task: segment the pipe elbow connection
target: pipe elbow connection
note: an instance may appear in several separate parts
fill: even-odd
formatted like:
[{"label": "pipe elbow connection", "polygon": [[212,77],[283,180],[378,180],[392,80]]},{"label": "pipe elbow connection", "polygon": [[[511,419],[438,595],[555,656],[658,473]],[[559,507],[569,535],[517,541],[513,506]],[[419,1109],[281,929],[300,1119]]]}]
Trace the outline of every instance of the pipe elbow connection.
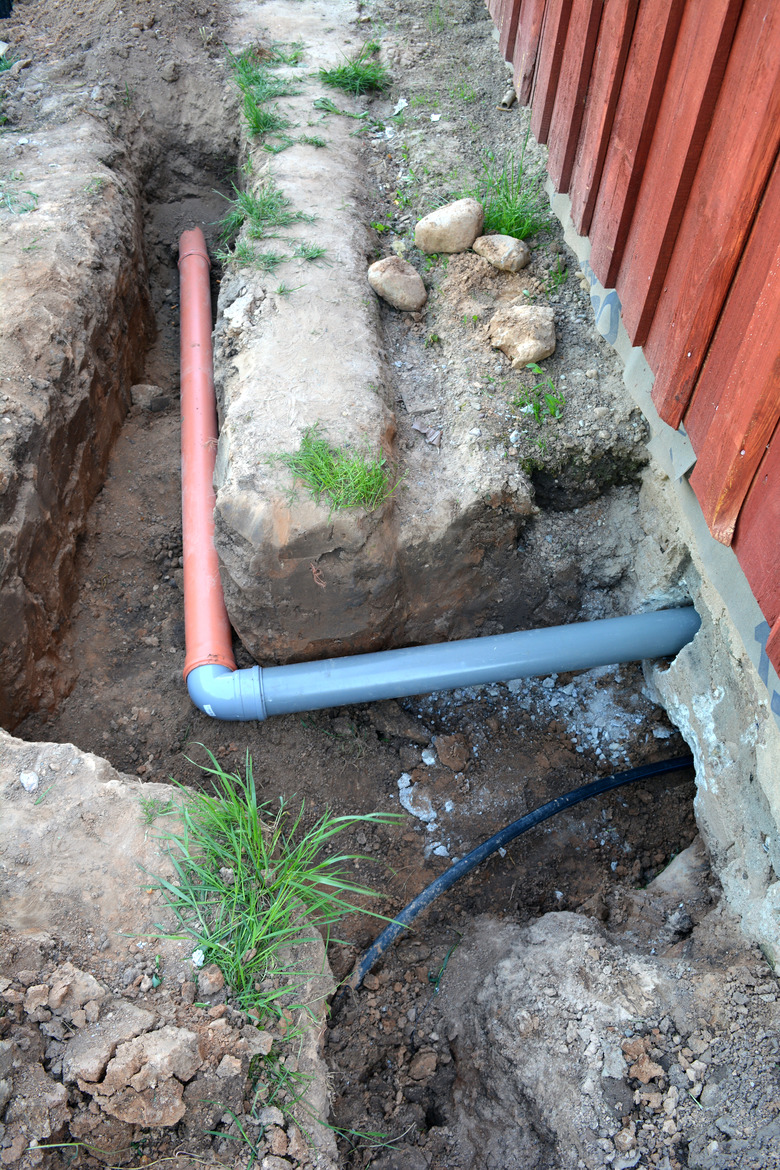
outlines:
[{"label": "pipe elbow connection", "polygon": [[188,691],[194,704],[207,715],[225,721],[265,720],[267,716],[263,686],[262,672],[259,667],[231,670],[225,666],[208,664],[196,667],[187,676]]}]

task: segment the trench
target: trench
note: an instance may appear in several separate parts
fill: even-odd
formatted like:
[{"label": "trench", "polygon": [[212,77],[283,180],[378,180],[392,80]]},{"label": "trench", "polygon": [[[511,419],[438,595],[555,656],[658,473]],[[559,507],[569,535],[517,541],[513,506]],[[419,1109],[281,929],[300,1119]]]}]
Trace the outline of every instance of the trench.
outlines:
[{"label": "trench", "polygon": [[[210,720],[191,706],[180,672],[184,656],[178,396],[177,240],[181,229],[200,223],[212,245],[236,160],[225,148],[231,127],[216,122],[209,149],[147,134],[135,165],[156,336],[145,354],[141,384],[155,388],[132,405],[111,452],[105,480],[87,517],[75,564],[74,601],[58,652],[74,686],[54,707],[28,715],[15,731],[22,739],[70,742],[108,759],[119,770],[149,780],[201,785],[205,746],[230,770],[251,756],[262,799],[304,799],[309,818],[328,807],[340,814],[399,808],[399,776],[412,775],[438,812],[433,833],[414,816],[398,826],[358,830],[350,844],[364,859],[354,864],[357,878],[386,888],[380,911],[391,914],[458,856],[506,823],[592,775],[685,751],[681,737],[648,697],[639,665],[464,690],[381,704],[357,706],[239,727]],[[394,1094],[392,1051],[433,1035],[434,1012],[423,1019],[428,996],[427,974],[407,980],[408,971],[434,971],[473,917],[483,912],[524,922],[549,910],[572,909],[609,919],[611,886],[619,882],[644,884],[695,836],[692,777],[651,781],[629,793],[612,794],[597,807],[573,811],[481,868],[421,924],[418,942],[388,956],[379,972],[378,997],[364,1009],[344,1006],[331,1027],[327,1051],[334,1064],[336,1122],[357,1128],[385,1124]],[[393,1115],[399,1124],[440,1130],[448,1120],[452,1066],[437,1081],[406,1094]],[[545,578],[551,531],[560,523],[560,501],[552,487],[543,492],[551,508],[519,536],[522,555],[536,559],[536,577]],[[376,931],[370,921],[350,919],[345,930],[347,949],[331,948],[333,971],[341,977]],[[579,576],[563,572],[556,600],[558,621],[579,617],[584,601]],[[610,513],[603,498],[587,501],[573,527],[595,542]],[[396,321],[386,321],[385,348],[405,354],[408,340]],[[345,1167],[363,1165],[361,1153],[345,1138],[341,1153]],[[238,666],[253,664],[246,650],[236,646]],[[215,308],[220,272],[212,270]],[[378,1049],[367,1063],[366,1047]]]}]

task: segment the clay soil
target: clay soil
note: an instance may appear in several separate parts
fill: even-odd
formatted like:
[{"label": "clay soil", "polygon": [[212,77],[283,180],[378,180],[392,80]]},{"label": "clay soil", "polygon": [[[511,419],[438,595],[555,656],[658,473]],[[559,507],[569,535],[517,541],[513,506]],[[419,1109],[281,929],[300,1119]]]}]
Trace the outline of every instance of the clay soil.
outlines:
[{"label": "clay soil", "polygon": [[[178,345],[176,243],[180,230],[201,221],[211,239],[232,179],[229,137],[177,175],[153,155],[151,129],[161,92],[180,83],[160,80],[159,61],[175,45],[179,71],[200,70],[204,102],[225,88],[221,32],[230,14],[214,3],[129,0],[122,7],[93,0],[75,6],[26,0],[0,28],[16,57],[31,57],[34,70],[66,69],[64,82],[84,89],[109,84],[128,97],[115,114],[145,160],[147,261],[157,332],[141,380],[160,389],[148,403],[131,408],[80,545],[77,597],[61,650],[73,686],[55,709],[32,714],[14,731],[24,739],[71,742],[143,780],[207,785],[199,766],[208,748],[227,769],[241,769],[249,756],[263,800],[305,801],[307,819],[327,807],[340,814],[399,810],[399,779],[406,773],[434,819],[406,816],[394,827],[359,831],[345,844],[361,855],[354,873],[383,891],[375,908],[390,916],[477,843],[534,807],[599,775],[684,753],[687,747],[647,692],[640,668],[634,666],[393,702],[280,718],[264,724],[219,724],[194,710],[182,681],[183,635],[178,429]],[[327,1050],[333,1073],[333,1124],[352,1132],[341,1140],[342,1166],[465,1166],[448,1113],[455,1067],[444,1043],[428,1077],[408,1074],[423,1036],[436,1048],[434,993],[444,990],[448,959],[477,914],[524,924],[551,910],[584,910],[608,925],[622,889],[645,884],[695,837],[692,771],[636,785],[568,812],[493,857],[419,921],[413,935],[384,959],[365,994],[343,998],[334,1009]],[[366,139],[367,194],[374,200],[375,218],[402,240],[429,188],[454,166],[470,169],[480,142],[511,148],[523,131],[519,112],[496,109],[509,77],[481,4],[438,4],[366,9],[366,30],[383,31],[391,45],[392,99],[380,107],[383,118],[405,96],[407,128],[433,132],[432,115],[444,114],[453,128],[436,175],[415,180],[398,121]],[[556,577],[555,617],[576,618],[589,588],[592,612],[611,613],[609,573],[596,587],[572,571],[578,530],[597,532],[615,500],[633,498],[618,476],[602,496],[552,500],[523,536],[523,551]],[[553,230],[534,241],[535,278],[542,285],[560,256],[570,272],[554,295],[567,320],[553,369],[559,384],[582,384],[581,413],[598,401],[598,382],[582,381],[586,369],[614,373],[614,360],[586,320],[587,303],[559,234]],[[446,362],[474,360],[474,327],[455,329],[455,294],[442,315],[447,358],[425,343],[432,329],[401,325],[388,314],[386,345],[409,370],[408,390],[446,382]],[[493,355],[483,365],[474,420],[504,430],[511,392],[492,387]],[[343,928],[346,945],[330,948],[335,976],[344,977],[377,930],[371,919],[354,917]],[[46,89],[35,91],[23,70],[6,106],[12,125],[31,125]],[[374,1140],[353,1133],[390,1135],[397,1152]],[[238,646],[239,666],[250,659]]]}]

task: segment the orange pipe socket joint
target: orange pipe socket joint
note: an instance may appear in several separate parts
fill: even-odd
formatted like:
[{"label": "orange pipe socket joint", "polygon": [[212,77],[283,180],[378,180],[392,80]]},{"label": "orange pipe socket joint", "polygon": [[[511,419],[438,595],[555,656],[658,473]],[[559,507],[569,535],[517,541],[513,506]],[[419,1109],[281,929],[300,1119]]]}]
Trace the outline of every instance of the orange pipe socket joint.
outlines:
[{"label": "orange pipe socket joint", "polygon": [[185,627],[186,651],[184,679],[198,666],[218,665],[235,671],[230,624],[226,612],[214,541],[214,517],[215,497],[213,482],[218,432],[213,375],[210,264],[204,236],[200,228],[184,231],[179,240],[180,306],[181,414],[182,418],[181,445]]}]

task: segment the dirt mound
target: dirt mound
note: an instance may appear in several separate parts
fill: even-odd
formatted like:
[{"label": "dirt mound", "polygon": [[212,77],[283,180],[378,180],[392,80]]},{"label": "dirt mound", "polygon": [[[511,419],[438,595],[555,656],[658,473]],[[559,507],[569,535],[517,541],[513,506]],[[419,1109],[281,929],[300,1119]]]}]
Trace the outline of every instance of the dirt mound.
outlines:
[{"label": "dirt mound", "polygon": [[[6,1167],[65,1166],[74,1147],[82,1165],[94,1158],[115,1166],[134,1163],[142,1147],[162,1158],[185,1146],[194,1159],[225,1153],[244,1129],[259,1156],[293,1152],[296,1165],[331,1166],[332,1136],[316,1119],[327,1115],[327,1093],[319,1046],[325,1000],[334,990],[321,940],[303,939],[287,956],[289,968],[305,973],[283,1003],[298,1004],[272,1032],[263,1031],[235,1005],[218,967],[198,967],[197,955],[151,883],[176,877],[163,838],[176,827],[177,790],[165,785],[146,785],[115,772],[105,761],[66,745],[26,744],[0,732],[0,856],[3,860],[3,894],[0,912],[0,1157]],[[263,1100],[263,1061],[284,1059],[299,1083],[296,1093]],[[301,1036],[292,1052],[284,1039],[288,1027]]]}]

